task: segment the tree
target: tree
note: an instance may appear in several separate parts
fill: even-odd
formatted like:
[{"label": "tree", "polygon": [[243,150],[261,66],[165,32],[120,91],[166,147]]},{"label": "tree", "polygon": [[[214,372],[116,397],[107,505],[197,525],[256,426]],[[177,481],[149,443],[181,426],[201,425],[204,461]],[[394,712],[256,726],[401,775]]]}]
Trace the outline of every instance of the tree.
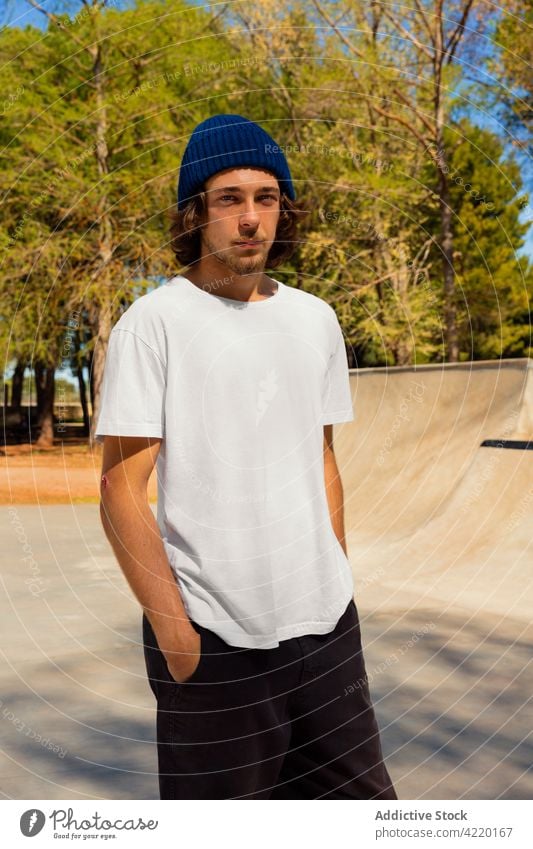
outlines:
[{"label": "tree", "polygon": [[533,6],[526,0],[505,0],[495,34],[494,42],[497,48],[489,60],[489,69],[494,76],[496,85],[493,86],[493,107],[504,122],[509,132],[513,137],[513,144],[530,159],[533,153],[533,78],[532,74],[533,60]]},{"label": "tree", "polygon": [[[347,0],[341,5],[340,23],[322,0],[311,0],[319,15],[335,32],[347,56],[353,57],[354,78],[360,81],[359,68],[372,58],[372,85],[368,85],[368,74],[363,74],[359,94],[370,101],[369,111],[397,128],[416,143],[433,164],[440,219],[439,242],[442,260],[444,321],[447,357],[452,362],[458,359],[458,342],[456,318],[455,268],[453,261],[453,210],[450,203],[450,189],[446,173],[449,156],[445,141],[445,128],[450,122],[459,72],[456,61],[474,7],[482,4],[467,0],[445,4],[443,0],[433,3],[422,0],[412,0],[398,7],[375,2],[367,6]],[[340,13],[338,3],[334,14]]]},{"label": "tree", "polygon": [[[169,254],[164,250],[166,209],[175,203],[179,143],[204,116],[209,85],[203,72],[188,74],[189,53],[176,63],[180,43],[196,43],[195,58],[202,63],[217,57],[216,16],[179,2],[160,0],[122,11],[107,7],[105,0],[91,0],[75,18],[51,13],[34,0],[28,1],[47,17],[49,27],[45,34],[30,28],[1,34],[0,49],[5,60],[2,79],[24,87],[2,132],[3,154],[0,179],[6,219],[0,240],[4,245],[2,295],[12,329],[21,311],[29,312],[37,324],[18,324],[20,332],[9,337],[9,357],[17,357],[34,342],[41,339],[46,368],[56,366],[61,359],[71,314],[82,316],[81,337],[90,340],[80,357],[91,358],[92,438],[98,417],[101,382],[110,329],[124,308],[168,270]],[[44,256],[54,259],[43,269]],[[51,299],[52,288],[61,294]]]},{"label": "tree", "polygon": [[533,294],[532,270],[526,257],[517,254],[523,246],[528,224],[520,222],[520,212],[528,197],[522,191],[522,180],[517,162],[511,156],[504,156],[503,143],[490,131],[474,127],[465,119],[461,125],[464,140],[453,149],[448,176],[452,206],[455,211],[455,260],[462,299],[459,309],[459,341],[462,358],[469,359],[527,356],[531,355],[531,336],[530,305]]}]

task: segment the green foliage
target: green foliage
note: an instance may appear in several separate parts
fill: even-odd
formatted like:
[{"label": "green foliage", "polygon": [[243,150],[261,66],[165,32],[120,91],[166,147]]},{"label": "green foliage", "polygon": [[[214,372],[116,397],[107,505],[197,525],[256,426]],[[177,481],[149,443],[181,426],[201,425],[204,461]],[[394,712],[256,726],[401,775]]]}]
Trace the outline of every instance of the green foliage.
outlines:
[{"label": "green foliage", "polygon": [[517,255],[523,244],[528,225],[519,221],[520,210],[528,199],[522,191],[522,182],[518,166],[512,158],[504,157],[502,144],[492,133],[472,126],[464,120],[460,125],[464,138],[454,149],[450,171],[452,207],[455,213],[455,260],[458,277],[457,299],[462,351],[467,359],[485,359],[528,355],[531,342],[530,337],[529,307],[533,293],[533,274],[526,257]]},{"label": "green foliage", "polygon": [[529,164],[532,151],[533,117],[533,6],[529,0],[506,0],[503,14],[499,18],[494,40],[498,48],[490,58],[489,70],[493,76],[492,97],[491,106],[503,120],[513,138],[513,143],[519,150],[523,149],[529,156]]},{"label": "green foliage", "polygon": [[[341,35],[325,25],[313,2],[281,6],[274,0],[265,0],[258,6],[199,7],[180,0],[140,1],[123,11],[97,4],[74,20],[63,14],[45,33],[33,28],[0,31],[0,81],[4,95],[0,128],[0,181],[3,215],[0,225],[0,331],[5,363],[20,358],[62,364],[71,316],[79,316],[84,359],[131,301],[176,269],[168,245],[167,210],[175,204],[178,165],[193,126],[215,112],[237,112],[260,122],[286,150],[297,192],[308,211],[294,256],[281,271],[291,284],[303,286],[333,304],[360,366],[439,361],[445,359],[443,279],[436,167],[423,144],[434,142],[431,110],[437,93],[442,96],[453,222],[460,357],[529,356],[532,271],[526,259],[518,256],[527,228],[519,222],[519,209],[525,202],[518,169],[495,135],[455,116],[461,82],[456,64],[446,64],[437,85],[430,75],[433,55],[421,49],[435,20],[429,2],[392,8],[350,0],[332,14],[347,24]],[[393,17],[403,11],[414,41],[400,37]],[[518,74],[509,49],[502,75]],[[509,40],[517,37],[510,18],[499,34]],[[446,16],[445,30],[454,31],[454,14]],[[520,76],[522,101],[530,78]]]},{"label": "green foliage", "polygon": [[[166,212],[175,203],[178,163],[192,126],[215,110],[228,111],[223,98],[211,102],[213,76],[222,85],[231,51],[218,36],[218,26],[209,13],[176,0],[159,0],[122,11],[97,7],[73,20],[63,15],[45,31],[11,28],[0,33],[1,82],[4,91],[18,93],[2,126],[3,151],[0,172],[4,216],[0,232],[1,264],[2,332],[6,358],[38,358],[55,365],[61,360],[68,318],[74,311],[83,317],[82,333],[89,338],[86,348],[89,352],[100,334],[104,339],[119,314],[134,298],[154,285],[155,278],[171,271]],[[229,62],[227,74],[232,79],[236,71]]]}]

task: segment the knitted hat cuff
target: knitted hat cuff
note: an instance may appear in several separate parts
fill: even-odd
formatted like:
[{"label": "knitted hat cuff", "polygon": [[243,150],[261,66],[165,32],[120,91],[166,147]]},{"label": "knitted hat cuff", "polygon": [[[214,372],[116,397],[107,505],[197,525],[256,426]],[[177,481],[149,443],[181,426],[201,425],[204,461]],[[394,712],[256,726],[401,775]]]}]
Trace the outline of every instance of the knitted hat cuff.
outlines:
[{"label": "knitted hat cuff", "polygon": [[244,167],[253,167],[271,172],[277,177],[281,191],[286,193],[294,201],[296,197],[288,164],[283,152],[268,133],[257,124],[239,115],[221,114],[207,119],[199,124],[194,130],[186,147],[180,167],[177,196],[178,208],[183,208],[187,202],[201,191],[206,180],[215,174],[226,169]]}]

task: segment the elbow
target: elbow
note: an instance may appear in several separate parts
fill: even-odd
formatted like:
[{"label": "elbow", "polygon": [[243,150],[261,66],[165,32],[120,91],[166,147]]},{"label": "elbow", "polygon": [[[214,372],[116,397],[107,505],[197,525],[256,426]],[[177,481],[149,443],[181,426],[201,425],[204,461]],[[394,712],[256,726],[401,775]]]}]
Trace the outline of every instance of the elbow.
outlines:
[{"label": "elbow", "polygon": [[100,520],[105,530],[110,526],[114,499],[109,487],[109,480],[106,475],[102,475],[100,486],[100,499],[99,506]]}]

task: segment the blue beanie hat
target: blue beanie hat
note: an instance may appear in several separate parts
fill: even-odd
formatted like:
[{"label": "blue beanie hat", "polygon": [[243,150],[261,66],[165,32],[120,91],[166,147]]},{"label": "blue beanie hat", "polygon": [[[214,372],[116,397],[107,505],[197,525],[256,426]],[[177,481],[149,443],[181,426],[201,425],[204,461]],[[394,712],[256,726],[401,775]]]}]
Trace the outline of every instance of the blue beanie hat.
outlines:
[{"label": "blue beanie hat", "polygon": [[255,167],[273,172],[280,182],[280,189],[295,201],[295,193],[288,164],[284,154],[266,131],[257,124],[239,115],[229,114],[219,114],[206,119],[195,128],[185,149],[180,168],[177,195],[179,209],[202,189],[204,181],[218,172],[228,168],[237,168],[246,166]]}]

